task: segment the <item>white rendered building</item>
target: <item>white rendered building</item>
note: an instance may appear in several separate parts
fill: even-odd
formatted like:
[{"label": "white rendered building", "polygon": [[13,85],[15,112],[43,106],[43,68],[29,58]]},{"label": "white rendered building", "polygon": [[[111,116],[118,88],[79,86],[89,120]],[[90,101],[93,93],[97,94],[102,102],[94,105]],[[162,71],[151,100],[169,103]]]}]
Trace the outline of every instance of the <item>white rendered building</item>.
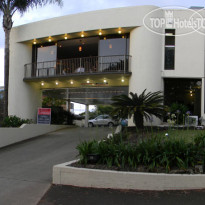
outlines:
[{"label": "white rendered building", "polygon": [[[37,108],[42,105],[42,92],[58,93],[65,100],[83,103],[87,105],[92,104],[110,103],[110,98],[114,95],[132,92],[140,93],[145,89],[149,91],[164,91],[165,97],[165,103],[169,104],[177,101],[188,106],[194,115],[205,117],[204,110],[205,43],[204,28],[195,29],[175,23],[175,19],[190,20],[191,17],[197,18],[205,16],[204,10],[168,9],[159,8],[154,6],[138,6],[133,7],[110,9],[83,13],[55,18],[15,27],[12,29],[11,36],[9,92],[9,115],[16,115],[23,118],[36,119]],[[159,124],[160,120],[154,120],[154,123]],[[130,119],[129,125],[133,124]]]}]

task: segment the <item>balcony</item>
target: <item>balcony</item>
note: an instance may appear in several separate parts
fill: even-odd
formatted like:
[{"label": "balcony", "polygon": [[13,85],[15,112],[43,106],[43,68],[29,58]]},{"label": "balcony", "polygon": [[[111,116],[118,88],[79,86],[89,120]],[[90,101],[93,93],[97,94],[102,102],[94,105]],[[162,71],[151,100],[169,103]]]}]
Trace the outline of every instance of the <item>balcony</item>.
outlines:
[{"label": "balcony", "polygon": [[125,55],[121,56],[117,55],[119,56],[102,56],[88,57],[78,58],[66,59],[54,61],[40,62],[28,64],[25,65],[25,73],[24,80],[41,79],[50,78],[54,78],[59,77],[57,78],[65,77],[81,75],[87,75],[110,74],[131,74],[130,69],[130,62],[131,56]]}]

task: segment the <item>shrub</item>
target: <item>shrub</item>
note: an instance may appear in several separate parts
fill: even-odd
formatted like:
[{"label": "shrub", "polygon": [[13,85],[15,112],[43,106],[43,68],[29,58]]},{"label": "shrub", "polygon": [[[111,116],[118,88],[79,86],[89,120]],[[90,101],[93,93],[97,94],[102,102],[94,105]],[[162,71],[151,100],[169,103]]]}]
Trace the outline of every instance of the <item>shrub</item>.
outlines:
[{"label": "shrub", "polygon": [[19,127],[23,124],[31,124],[32,122],[32,120],[28,119],[22,119],[16,116],[9,116],[5,118],[4,119],[2,123],[2,127]]},{"label": "shrub", "polygon": [[120,168],[136,169],[137,166],[141,165],[146,167],[149,171],[153,171],[162,168],[169,172],[172,168],[176,168],[186,170],[190,167],[193,167],[198,164],[204,164],[205,158],[205,135],[201,135],[197,137],[191,142],[187,142],[182,138],[174,138],[156,137],[147,138],[138,142],[137,144],[132,144],[124,142],[120,135],[116,135],[112,139],[108,139],[104,140],[99,143],[95,141],[84,142],[78,145],[77,149],[78,149],[80,158],[82,163],[87,164],[88,160],[87,159],[89,153],[97,153],[100,155],[99,159],[97,163],[101,164],[109,166],[107,167],[116,166]]},{"label": "shrub", "polygon": [[51,124],[66,124],[71,125],[73,124],[74,116],[71,112],[67,111],[65,111],[62,107],[58,107],[54,106],[52,107],[48,107],[46,108],[51,108]]}]

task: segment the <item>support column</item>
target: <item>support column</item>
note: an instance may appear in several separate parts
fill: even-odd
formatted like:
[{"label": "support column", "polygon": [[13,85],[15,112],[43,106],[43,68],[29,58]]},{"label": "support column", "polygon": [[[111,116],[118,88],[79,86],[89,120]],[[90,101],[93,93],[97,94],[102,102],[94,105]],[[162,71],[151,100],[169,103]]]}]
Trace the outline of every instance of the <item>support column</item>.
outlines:
[{"label": "support column", "polygon": [[85,127],[88,127],[89,113],[89,105],[86,105],[85,116]]}]

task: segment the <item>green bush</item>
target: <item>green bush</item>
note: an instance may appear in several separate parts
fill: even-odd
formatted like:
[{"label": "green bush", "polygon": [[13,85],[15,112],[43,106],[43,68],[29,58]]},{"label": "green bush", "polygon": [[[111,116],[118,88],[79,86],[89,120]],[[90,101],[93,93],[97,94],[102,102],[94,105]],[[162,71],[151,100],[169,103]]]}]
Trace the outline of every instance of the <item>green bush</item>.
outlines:
[{"label": "green bush", "polygon": [[115,166],[122,168],[135,169],[139,166],[145,166],[149,171],[153,171],[159,168],[164,168],[168,173],[172,168],[176,168],[186,170],[190,167],[193,167],[198,164],[204,164],[205,158],[205,135],[201,135],[195,138],[193,142],[186,142],[183,138],[151,137],[140,141],[136,144],[131,144],[123,141],[123,139],[118,135],[113,138],[114,139],[109,139],[98,142],[94,141],[84,142],[78,145],[77,149],[78,149],[81,161],[85,164],[88,162],[87,158],[87,154],[94,153],[98,153],[100,157],[97,163],[100,164],[107,165],[108,167]]},{"label": "green bush", "polygon": [[23,124],[31,124],[32,122],[32,120],[28,119],[22,119],[16,116],[9,116],[5,118],[4,119],[2,123],[2,127],[19,127]]},{"label": "green bush", "polygon": [[48,106],[47,108],[51,108],[51,124],[64,124],[71,125],[73,124],[74,116],[71,112],[67,111],[66,111],[61,107],[60,106],[58,107],[55,106],[51,107]]}]

